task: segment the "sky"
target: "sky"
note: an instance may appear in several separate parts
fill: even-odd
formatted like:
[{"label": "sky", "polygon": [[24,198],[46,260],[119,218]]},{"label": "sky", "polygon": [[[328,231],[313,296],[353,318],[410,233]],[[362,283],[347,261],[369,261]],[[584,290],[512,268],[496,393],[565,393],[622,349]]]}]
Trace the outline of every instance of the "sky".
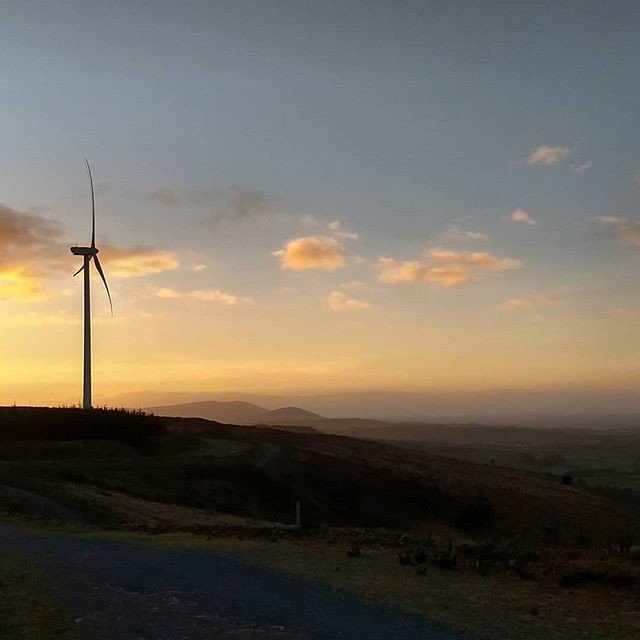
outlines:
[{"label": "sky", "polygon": [[0,403],[78,403],[81,391],[82,291],[69,245],[90,241],[90,201],[84,158],[90,158],[97,187],[97,239],[114,302],[113,319],[99,281],[94,279],[94,395],[96,402],[144,401],[151,393],[205,398],[234,393],[297,394],[396,392],[465,397],[477,393],[531,394],[535,406],[566,392],[565,410],[579,409],[580,398],[627,396],[626,409],[640,410],[640,173],[639,118],[640,6],[635,2],[436,2],[261,0],[150,2],[9,0],[0,9],[1,105],[0,119]]}]

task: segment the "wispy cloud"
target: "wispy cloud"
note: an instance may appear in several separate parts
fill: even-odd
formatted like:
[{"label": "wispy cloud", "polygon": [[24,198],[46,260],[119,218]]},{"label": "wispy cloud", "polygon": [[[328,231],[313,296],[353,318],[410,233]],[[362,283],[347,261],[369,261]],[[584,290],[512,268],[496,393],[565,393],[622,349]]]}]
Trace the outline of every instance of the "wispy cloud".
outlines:
[{"label": "wispy cloud", "polygon": [[570,165],[570,168],[574,173],[581,174],[587,173],[593,166],[593,162],[589,161],[581,163]]},{"label": "wispy cloud", "polygon": [[173,289],[169,288],[161,288],[156,291],[156,296],[163,299],[176,299],[182,297],[184,295]]},{"label": "wispy cloud", "polygon": [[521,209],[515,209],[511,214],[510,218],[513,222],[522,223],[530,225],[536,225],[537,221],[532,218],[527,212]]},{"label": "wispy cloud", "polygon": [[345,265],[347,254],[345,247],[334,237],[319,235],[298,238],[288,241],[282,249],[272,252],[272,256],[278,257],[282,268],[297,271],[312,269],[334,270]]},{"label": "wispy cloud", "polygon": [[411,261],[398,261],[392,258],[381,257],[376,266],[378,278],[381,282],[393,284],[407,282],[421,282],[435,284],[448,288],[465,284],[472,282],[471,274],[463,266],[440,267],[417,260]]},{"label": "wispy cloud", "polygon": [[440,261],[485,269],[501,271],[516,269],[521,266],[521,261],[510,258],[500,258],[488,252],[469,252],[453,251],[437,248],[435,248],[428,251],[428,255]]},{"label": "wispy cloud", "polygon": [[162,288],[157,290],[156,294],[158,298],[167,299],[191,298],[206,302],[218,302],[224,304],[233,306],[243,304],[251,304],[254,300],[249,297],[243,297],[227,293],[217,289],[196,290],[185,292],[179,292],[173,289],[167,288]]},{"label": "wispy cloud", "polygon": [[359,234],[347,230],[343,228],[342,224],[338,221],[334,221],[329,224],[329,233],[335,237],[340,239],[349,240],[359,240]]},{"label": "wispy cloud", "polygon": [[488,235],[482,232],[469,230],[465,229],[457,225],[448,228],[442,235],[442,239],[446,241],[465,241],[469,240],[474,241],[484,241],[489,239]]},{"label": "wispy cloud", "polygon": [[620,244],[635,247],[640,247],[640,220],[632,220],[616,216],[600,216],[595,218],[597,222],[610,228],[613,234]]},{"label": "wispy cloud", "polygon": [[268,212],[277,202],[277,198],[267,194],[263,191],[238,187],[220,188],[193,190],[158,189],[147,194],[147,198],[150,202],[166,207],[188,206],[209,209],[212,213],[208,219],[208,223],[235,222],[246,221],[264,218]]},{"label": "wispy cloud", "polygon": [[109,276],[116,278],[137,278],[160,273],[177,269],[179,265],[178,258],[174,252],[143,246],[136,246],[129,248],[122,248],[110,246],[104,246],[101,250],[100,257]]},{"label": "wispy cloud", "polygon": [[332,291],[328,297],[328,306],[332,311],[355,310],[360,310],[370,308],[371,305],[367,302],[350,297],[342,291]]},{"label": "wispy cloud", "polygon": [[571,154],[569,147],[556,147],[544,145],[536,148],[531,152],[527,158],[527,164],[530,166],[552,166],[563,160],[567,159]]},{"label": "wispy cloud", "polygon": [[594,219],[601,224],[606,225],[621,225],[626,223],[627,221],[626,219],[618,216],[598,216],[594,218]]},{"label": "wispy cloud", "polygon": [[610,310],[611,315],[628,318],[640,318],[640,307],[618,307]]},{"label": "wispy cloud", "polygon": [[352,280],[350,281],[344,282],[339,285],[342,290],[349,291],[353,291],[351,290],[360,291],[367,289],[367,284],[365,282],[357,280]]},{"label": "wispy cloud", "polygon": [[533,296],[514,298],[508,299],[500,305],[501,308],[509,311],[520,310],[526,310],[536,308],[545,307],[557,304],[561,301],[559,296],[544,294],[531,295]]},{"label": "wispy cloud", "polygon": [[473,272],[482,270],[501,271],[516,269],[521,266],[521,262],[512,258],[500,258],[490,253],[482,252],[462,252],[439,249],[431,249],[426,254],[426,260],[400,261],[384,257],[379,259],[376,268],[379,280],[386,283],[421,282],[434,284],[447,288],[468,284],[474,281]]}]

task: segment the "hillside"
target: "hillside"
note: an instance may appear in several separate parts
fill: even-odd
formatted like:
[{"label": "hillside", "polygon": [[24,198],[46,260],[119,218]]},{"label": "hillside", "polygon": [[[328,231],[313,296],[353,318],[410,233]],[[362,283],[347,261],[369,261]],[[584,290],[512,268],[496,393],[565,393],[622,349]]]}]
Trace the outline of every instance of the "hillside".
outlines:
[{"label": "hillside", "polygon": [[266,412],[258,416],[257,420],[265,424],[270,425],[287,424],[295,422],[300,426],[307,426],[312,427],[322,421],[328,420],[321,415],[296,407],[284,407],[278,409]]},{"label": "hillside", "polygon": [[[337,436],[228,425],[199,419],[166,418],[161,430],[154,429],[132,442],[101,434],[102,440],[88,440],[85,432],[56,439],[50,428],[45,440],[25,442],[4,414],[1,421],[4,443],[0,448],[0,484],[49,497],[97,524],[115,526],[189,527],[194,521],[211,522],[211,514],[224,514],[228,518],[248,518],[264,522],[291,522],[297,499],[304,503],[305,522],[310,526],[381,526],[403,530],[436,524],[479,535],[504,535],[550,543],[570,542],[581,536],[596,540],[614,540],[635,531],[640,536],[640,513],[579,486],[566,486],[557,478],[443,458],[424,451],[404,449],[392,445]],[[47,425],[46,411],[35,412],[32,422]],[[92,415],[77,411],[76,418],[80,421]]]}]

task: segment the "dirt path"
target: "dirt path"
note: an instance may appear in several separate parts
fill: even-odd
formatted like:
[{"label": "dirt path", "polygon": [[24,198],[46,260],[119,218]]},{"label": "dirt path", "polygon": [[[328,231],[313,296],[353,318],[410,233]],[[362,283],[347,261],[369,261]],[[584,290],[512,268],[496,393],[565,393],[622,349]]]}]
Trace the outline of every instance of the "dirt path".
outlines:
[{"label": "dirt path", "polygon": [[86,539],[24,530],[0,524],[0,553],[21,554],[43,569],[50,580],[52,595],[68,612],[74,622],[78,638],[93,640],[393,640],[463,640],[461,635],[428,623],[418,618],[396,613],[331,590],[327,587],[244,564],[240,561],[205,551],[157,549],[130,543]]},{"label": "dirt path", "polygon": [[0,497],[4,497],[13,502],[30,507],[33,511],[51,517],[55,518],[63,522],[71,524],[84,524],[83,518],[73,511],[44,496],[22,489],[5,485],[0,485]]}]

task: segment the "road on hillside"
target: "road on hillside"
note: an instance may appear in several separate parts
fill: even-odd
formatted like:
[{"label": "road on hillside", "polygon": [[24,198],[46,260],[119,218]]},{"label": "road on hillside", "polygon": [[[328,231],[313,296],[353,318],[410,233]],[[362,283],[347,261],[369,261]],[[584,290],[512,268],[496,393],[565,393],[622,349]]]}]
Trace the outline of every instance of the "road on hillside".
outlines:
[{"label": "road on hillside", "polygon": [[24,558],[26,575],[37,567],[54,601],[68,612],[75,625],[78,639],[87,640],[449,640],[464,640],[461,634],[430,624],[419,618],[394,612],[337,592],[325,586],[245,564],[239,560],[200,550],[158,549],[131,543],[86,539],[25,530],[0,524],[0,553]]}]

